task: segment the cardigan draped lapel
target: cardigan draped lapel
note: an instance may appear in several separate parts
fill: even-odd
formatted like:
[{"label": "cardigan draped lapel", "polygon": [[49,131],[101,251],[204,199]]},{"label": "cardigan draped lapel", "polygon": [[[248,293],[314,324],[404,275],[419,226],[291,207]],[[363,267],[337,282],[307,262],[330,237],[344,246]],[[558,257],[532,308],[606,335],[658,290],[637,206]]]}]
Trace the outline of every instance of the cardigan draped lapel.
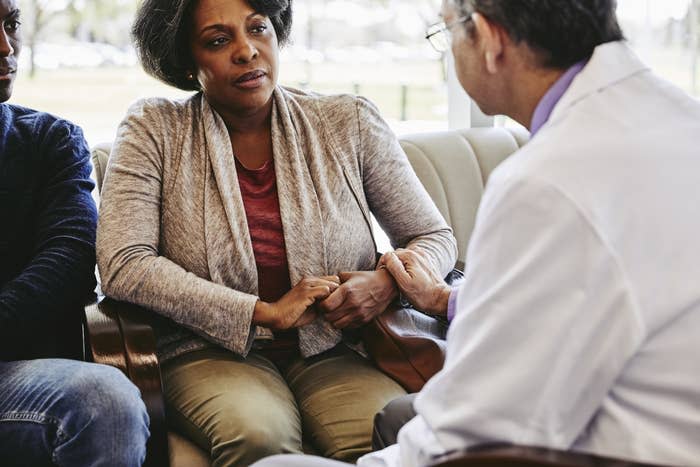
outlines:
[{"label": "cardigan draped lapel", "polygon": [[[278,192],[291,284],[295,285],[306,276],[328,275],[328,264],[323,221],[314,182],[311,176],[308,164],[299,141],[299,132],[308,134],[317,132],[304,117],[303,112],[296,112],[282,89],[278,86],[274,91],[271,129],[273,152]],[[302,356],[314,355],[328,349],[328,342],[340,342],[341,334],[324,319],[319,317],[312,323],[299,329],[300,349]]]},{"label": "cardigan draped lapel", "polygon": [[[238,289],[244,292],[257,295],[257,270],[245,212],[239,186],[229,134],[221,117],[216,113],[202,95],[201,99],[202,123],[201,140],[199,146],[208,156],[205,175],[204,223],[207,259],[211,281],[231,287],[234,283]],[[233,258],[237,256],[238,265],[234,265]],[[231,194],[226,197],[221,194]]]},{"label": "cardigan draped lapel", "polygon": [[[205,234],[209,269],[212,281],[225,285],[237,284],[238,290],[258,295],[257,270],[244,207],[240,191],[230,137],[222,119],[202,96],[203,140],[201,146],[208,155],[208,167],[205,188]],[[288,103],[283,90],[278,87],[274,92],[271,128],[273,153],[278,194],[291,284],[295,285],[306,276],[327,275],[328,271],[325,240],[324,228],[317,196],[307,162],[298,139],[298,131],[316,132],[300,112],[295,113]],[[312,323],[299,329],[300,351],[303,356],[315,355],[329,348],[329,342],[339,343],[343,335],[320,317]],[[257,327],[257,336],[270,335],[269,330]],[[244,267],[235,267],[231,259],[238,254],[238,260]]]}]

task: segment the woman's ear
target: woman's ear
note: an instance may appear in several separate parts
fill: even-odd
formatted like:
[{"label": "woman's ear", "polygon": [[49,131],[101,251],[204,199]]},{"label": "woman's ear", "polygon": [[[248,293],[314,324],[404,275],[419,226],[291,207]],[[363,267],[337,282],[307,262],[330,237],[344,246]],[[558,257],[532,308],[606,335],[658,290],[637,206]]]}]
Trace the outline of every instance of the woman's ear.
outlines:
[{"label": "woman's ear", "polygon": [[498,64],[503,52],[503,44],[500,27],[486,18],[482,14],[475,12],[471,16],[480,44],[481,51],[485,60],[486,68],[489,73],[494,74],[498,71]]}]

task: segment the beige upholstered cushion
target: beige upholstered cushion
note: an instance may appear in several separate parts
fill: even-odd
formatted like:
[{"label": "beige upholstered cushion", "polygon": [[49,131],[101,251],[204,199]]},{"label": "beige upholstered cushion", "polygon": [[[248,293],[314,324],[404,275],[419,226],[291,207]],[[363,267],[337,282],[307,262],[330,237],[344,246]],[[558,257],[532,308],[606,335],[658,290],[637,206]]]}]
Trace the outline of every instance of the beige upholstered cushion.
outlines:
[{"label": "beige upholstered cushion", "polygon": [[94,172],[95,179],[98,191],[101,190],[107,164],[111,150],[111,143],[101,143],[94,146],[91,151],[91,156]]},{"label": "beige upholstered cushion", "polygon": [[488,176],[499,163],[522,146],[528,139],[527,132],[498,128],[476,128],[472,129],[413,134],[401,137],[400,142],[419,178],[449,225],[453,228],[459,250],[459,260],[465,262],[468,243],[473,229],[477,210]]}]

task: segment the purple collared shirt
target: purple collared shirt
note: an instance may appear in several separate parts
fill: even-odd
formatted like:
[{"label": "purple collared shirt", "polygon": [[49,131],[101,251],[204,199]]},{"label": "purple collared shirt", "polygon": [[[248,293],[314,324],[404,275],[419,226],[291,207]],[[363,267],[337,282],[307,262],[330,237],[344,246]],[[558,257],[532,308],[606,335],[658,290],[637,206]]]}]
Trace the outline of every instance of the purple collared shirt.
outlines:
[{"label": "purple collared shirt", "polygon": [[531,137],[535,135],[544,125],[548,120],[554,108],[564,94],[568,89],[575,78],[579,74],[586,64],[589,59],[585,59],[571,66],[550,88],[540,101],[534,111],[530,127]]},{"label": "purple collared shirt", "polygon": [[[575,78],[581,71],[589,59],[585,59],[571,66],[549,89],[539,102],[533,114],[530,129],[531,137],[533,137],[545,124],[549,119],[554,108],[559,101],[568,89]],[[450,322],[454,318],[457,308],[456,304],[459,286],[452,288],[448,302],[447,317]]]}]

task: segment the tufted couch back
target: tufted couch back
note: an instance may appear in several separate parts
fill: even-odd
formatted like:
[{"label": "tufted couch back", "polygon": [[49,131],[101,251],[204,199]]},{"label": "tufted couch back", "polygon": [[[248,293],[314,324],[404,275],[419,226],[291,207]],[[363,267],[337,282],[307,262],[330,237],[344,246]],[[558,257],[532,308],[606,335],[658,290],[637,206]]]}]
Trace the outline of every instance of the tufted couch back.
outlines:
[{"label": "tufted couch back", "polygon": [[458,260],[465,263],[468,243],[474,226],[476,214],[488,176],[498,164],[525,144],[529,138],[527,132],[500,128],[476,128],[470,129],[413,134],[400,137],[400,143],[417,175],[448,223],[453,229],[457,242],[459,253]]}]

